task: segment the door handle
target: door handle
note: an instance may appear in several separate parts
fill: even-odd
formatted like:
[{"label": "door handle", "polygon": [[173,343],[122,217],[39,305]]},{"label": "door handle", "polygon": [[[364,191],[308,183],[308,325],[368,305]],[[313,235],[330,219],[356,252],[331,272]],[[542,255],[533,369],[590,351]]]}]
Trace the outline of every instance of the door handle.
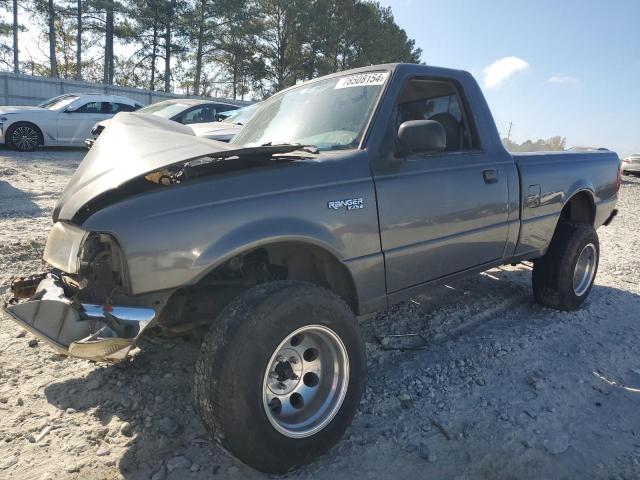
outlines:
[{"label": "door handle", "polygon": [[481,173],[483,174],[484,182],[487,184],[493,184],[498,183],[498,171],[494,169],[487,169],[489,170],[485,170]]}]

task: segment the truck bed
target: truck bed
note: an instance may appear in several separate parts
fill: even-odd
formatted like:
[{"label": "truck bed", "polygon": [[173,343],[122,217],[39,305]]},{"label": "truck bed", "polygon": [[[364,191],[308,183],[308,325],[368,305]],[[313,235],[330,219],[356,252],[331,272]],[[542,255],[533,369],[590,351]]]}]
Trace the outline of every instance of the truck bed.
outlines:
[{"label": "truck bed", "polygon": [[617,197],[617,186],[620,161],[616,153],[608,151],[568,152],[546,152],[514,153],[513,157],[518,170],[521,194],[520,202],[521,218],[521,230],[515,255],[527,257],[544,254],[557,223],[558,215],[563,209],[568,200],[576,195],[581,195],[585,202],[590,204],[592,218],[595,228],[599,227],[608,217],[614,208]]}]

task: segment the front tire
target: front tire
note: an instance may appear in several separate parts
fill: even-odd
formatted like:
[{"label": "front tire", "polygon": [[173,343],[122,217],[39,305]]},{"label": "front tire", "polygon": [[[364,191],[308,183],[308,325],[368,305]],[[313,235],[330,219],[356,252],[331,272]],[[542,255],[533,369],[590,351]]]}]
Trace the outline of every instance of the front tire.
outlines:
[{"label": "front tire", "polygon": [[10,147],[16,150],[24,152],[28,152],[36,150],[39,145],[43,143],[42,135],[37,126],[27,122],[19,122],[12,125],[7,129],[6,137],[6,141]]},{"label": "front tire", "polygon": [[533,289],[536,301],[541,305],[560,310],[569,311],[578,309],[588,296],[592,288],[597,271],[600,253],[598,237],[593,225],[560,221],[557,227],[548,250],[544,256],[534,261],[532,277]]},{"label": "front tire", "polygon": [[214,322],[203,342],[196,366],[194,389],[195,404],[205,426],[215,440],[241,461],[263,472],[282,474],[311,461],[337,443],[356,414],[366,380],[366,363],[365,348],[355,316],[343,300],[328,290],[305,283],[285,281],[264,284],[247,291],[227,306]]}]

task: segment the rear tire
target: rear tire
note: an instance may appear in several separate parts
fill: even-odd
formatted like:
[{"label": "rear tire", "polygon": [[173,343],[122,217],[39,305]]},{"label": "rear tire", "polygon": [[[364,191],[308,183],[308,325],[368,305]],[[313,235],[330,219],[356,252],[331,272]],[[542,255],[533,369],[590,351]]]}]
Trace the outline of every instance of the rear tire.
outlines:
[{"label": "rear tire", "polygon": [[598,237],[593,225],[560,221],[557,227],[548,250],[544,256],[534,261],[532,280],[535,299],[541,305],[560,310],[568,311],[575,310],[583,303],[590,293],[597,271],[600,253]]},{"label": "rear tire", "polygon": [[241,461],[262,472],[282,474],[311,461],[338,442],[356,414],[366,380],[366,363],[365,348],[355,316],[343,300],[328,290],[306,283],[285,281],[263,284],[249,290],[228,305],[214,322],[204,340],[196,365],[194,395],[196,408],[212,438]]},{"label": "rear tire", "polygon": [[39,128],[34,124],[27,122],[18,122],[8,127],[6,134],[6,142],[13,149],[24,152],[28,152],[36,150],[43,142],[42,134]]}]

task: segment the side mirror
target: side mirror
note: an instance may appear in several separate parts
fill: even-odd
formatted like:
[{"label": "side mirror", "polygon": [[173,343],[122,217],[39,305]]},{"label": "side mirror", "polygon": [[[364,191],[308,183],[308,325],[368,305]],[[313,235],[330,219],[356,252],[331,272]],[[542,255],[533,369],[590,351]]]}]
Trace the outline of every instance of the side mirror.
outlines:
[{"label": "side mirror", "polygon": [[446,135],[443,127],[439,122],[432,120],[412,120],[401,123],[398,132],[398,140],[403,154],[437,152],[444,151],[446,147]]},{"label": "side mirror", "polygon": [[76,111],[80,107],[76,106],[70,106],[65,109],[65,113],[72,113]]}]

